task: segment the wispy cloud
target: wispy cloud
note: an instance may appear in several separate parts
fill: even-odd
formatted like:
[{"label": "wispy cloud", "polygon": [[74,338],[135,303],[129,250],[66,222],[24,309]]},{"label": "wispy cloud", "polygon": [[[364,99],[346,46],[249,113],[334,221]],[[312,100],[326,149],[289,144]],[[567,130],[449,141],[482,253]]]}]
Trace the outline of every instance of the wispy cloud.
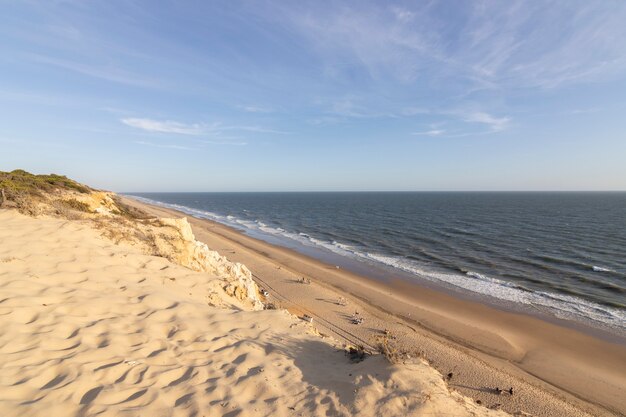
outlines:
[{"label": "wispy cloud", "polygon": [[338,100],[332,103],[332,107],[331,112],[337,115],[351,117],[356,118],[360,118],[375,117],[376,113],[369,111],[364,107],[355,103],[356,102],[352,99],[347,98],[345,99]]},{"label": "wispy cloud", "polygon": [[8,102],[19,102],[28,103],[36,105],[53,106],[65,106],[74,107],[85,106],[90,101],[82,97],[73,97],[66,94],[61,94],[42,92],[38,92],[27,90],[18,91],[16,90],[12,90],[0,89],[0,100]]},{"label": "wispy cloud", "polygon": [[356,94],[352,94],[347,96],[341,97],[318,99],[316,101],[325,115],[321,117],[313,118],[320,124],[330,121],[334,122],[349,119],[372,119],[389,117],[392,118],[403,116],[402,112],[397,112],[385,103],[370,103],[367,98]]},{"label": "wispy cloud", "polygon": [[[414,80],[422,67],[422,61],[425,56],[436,57],[436,51],[430,43],[430,36],[423,36],[412,28],[420,26],[420,22],[412,21],[410,26],[407,23],[417,17],[415,13],[405,9],[380,7],[364,4],[357,9],[343,6],[317,9],[314,12],[297,8],[286,8],[281,11],[285,14],[283,21],[291,24],[293,29],[309,40],[322,59],[327,62],[326,75],[341,74],[343,68],[351,71],[354,67],[363,69],[373,78],[392,77],[406,82]],[[346,63],[338,66],[334,63],[342,61]]]},{"label": "wispy cloud", "polygon": [[233,125],[226,125],[216,124],[212,129],[212,131],[216,132],[232,130],[249,131],[247,132],[263,133],[272,134],[287,135],[291,134],[291,132],[262,127],[260,126]]},{"label": "wispy cloud", "polygon": [[[504,131],[511,125],[511,118],[504,116],[499,117],[483,111],[463,111],[458,110],[452,111],[431,112],[438,117],[448,118],[447,122],[441,122],[430,124],[430,129],[412,132],[411,134],[415,136],[444,137],[447,138],[456,138],[485,135]],[[477,129],[476,125],[481,127]],[[442,126],[446,126],[445,130]]]},{"label": "wispy cloud", "polygon": [[212,140],[202,140],[201,143],[212,145],[236,146],[245,146],[249,143],[246,142],[238,141],[228,141],[222,140],[224,141]]},{"label": "wispy cloud", "polygon": [[407,22],[411,21],[415,17],[415,13],[406,9],[398,7],[392,7],[391,9],[397,20],[403,22]]},{"label": "wispy cloud", "polygon": [[25,57],[37,63],[51,65],[60,68],[92,77],[123,84],[151,88],[163,88],[162,83],[145,75],[138,75],[131,72],[110,64],[103,65],[91,64],[53,57],[35,54],[26,54]]},{"label": "wispy cloud", "polygon": [[290,134],[290,132],[257,126],[239,125],[225,125],[219,122],[215,122],[211,124],[199,123],[190,124],[169,120],[158,120],[147,118],[123,118],[119,120],[124,124],[134,128],[154,133],[164,133],[185,135],[198,136],[209,136],[216,137],[220,143],[226,144],[224,133],[228,131],[244,131],[265,134],[278,134],[283,135]]},{"label": "wispy cloud", "polygon": [[150,132],[167,133],[172,133],[186,135],[200,135],[206,132],[207,128],[199,124],[186,124],[174,121],[167,120],[165,121],[161,121],[143,118],[122,118],[121,122],[129,126]]},{"label": "wispy cloud", "polygon": [[308,123],[313,125],[320,126],[335,124],[342,122],[344,119],[340,117],[334,116],[322,116],[320,117],[313,118],[307,120]]},{"label": "wispy cloud", "polygon": [[431,136],[431,137],[443,135],[446,131],[442,129],[431,129],[431,130],[420,132],[413,132],[412,135],[419,136]]},{"label": "wispy cloud", "polygon": [[49,137],[44,140],[36,140],[24,138],[5,137],[0,134],[0,143],[6,143],[14,145],[24,145],[40,147],[46,147],[64,149],[74,149],[74,147],[66,144],[58,140],[51,140]]},{"label": "wispy cloud", "polygon": [[[453,15],[448,12],[449,2],[431,1],[412,8],[387,7],[385,3],[360,2],[358,8],[337,5],[328,7],[276,7],[274,11],[295,31],[308,39],[322,59],[334,69],[326,74],[335,74],[362,68],[374,79],[394,78],[408,84],[416,80],[456,80],[466,82],[465,89],[486,88],[552,88],[561,84],[601,80],[623,73],[626,68],[626,24],[626,2],[591,1],[584,3],[569,1],[533,2],[485,0],[478,2],[463,2],[458,5],[459,10]],[[343,64],[339,66],[332,64],[340,60]]]},{"label": "wispy cloud", "polygon": [[601,109],[596,107],[592,108],[590,108],[574,109],[566,112],[566,114],[583,114],[596,113],[600,111],[601,111]]},{"label": "wispy cloud", "polygon": [[194,150],[197,148],[194,148],[186,146],[174,144],[162,144],[145,141],[135,141],[136,144],[140,144],[141,145],[167,149],[188,150]]},{"label": "wispy cloud", "polygon": [[511,120],[510,118],[506,117],[496,117],[492,115],[485,112],[477,111],[465,114],[461,116],[464,121],[472,123],[478,123],[486,125],[491,129],[489,130],[496,132],[501,131],[507,128]]},{"label": "wispy cloud", "polygon": [[411,116],[423,114],[428,114],[433,112],[429,109],[424,107],[406,107],[400,110],[400,114],[404,116]]},{"label": "wispy cloud", "polygon": [[238,106],[238,108],[244,111],[252,113],[270,113],[274,112],[274,109],[270,107],[263,106],[249,105],[245,105],[243,106]]}]

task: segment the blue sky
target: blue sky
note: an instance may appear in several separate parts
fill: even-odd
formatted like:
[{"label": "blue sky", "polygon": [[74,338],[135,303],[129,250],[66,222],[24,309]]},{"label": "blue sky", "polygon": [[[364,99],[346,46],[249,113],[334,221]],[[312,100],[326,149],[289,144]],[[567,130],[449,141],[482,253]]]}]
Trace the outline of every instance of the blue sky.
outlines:
[{"label": "blue sky", "polygon": [[0,28],[0,170],[22,168],[39,173],[58,172],[98,187],[120,191],[470,190],[626,190],[626,2],[620,0],[506,1],[336,2],[314,1],[46,1],[1,1]]}]

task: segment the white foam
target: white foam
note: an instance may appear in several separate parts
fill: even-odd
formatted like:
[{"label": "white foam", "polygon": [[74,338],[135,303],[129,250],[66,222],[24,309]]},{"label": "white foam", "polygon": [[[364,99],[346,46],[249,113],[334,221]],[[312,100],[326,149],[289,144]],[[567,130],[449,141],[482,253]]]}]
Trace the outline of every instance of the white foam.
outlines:
[{"label": "white foam", "polygon": [[613,272],[613,271],[607,268],[596,266],[592,266],[593,271],[600,272]]}]

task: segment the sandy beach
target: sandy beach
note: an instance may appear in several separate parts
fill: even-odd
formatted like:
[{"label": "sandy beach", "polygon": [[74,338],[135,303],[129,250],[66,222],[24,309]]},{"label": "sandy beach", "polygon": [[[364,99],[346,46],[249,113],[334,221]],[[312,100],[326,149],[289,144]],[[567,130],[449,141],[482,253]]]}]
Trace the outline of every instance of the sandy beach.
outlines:
[{"label": "sandy beach", "polygon": [[[522,411],[536,416],[611,415],[624,415],[626,409],[626,348],[621,345],[533,317],[499,310],[489,306],[459,299],[438,291],[406,284],[403,280],[391,280],[385,285],[309,258],[293,251],[251,238],[229,227],[208,220],[188,218],[200,240],[234,260],[248,265],[256,281],[270,292],[269,299],[297,314],[309,314],[315,318],[315,326],[323,333],[344,341],[374,347],[385,330],[391,333],[398,349],[425,358],[444,375],[453,374],[450,387],[489,406],[498,404],[511,413]],[[126,201],[159,216],[183,216],[183,213],[126,199]],[[493,387],[512,387],[517,391],[512,397],[494,394]],[[354,325],[351,320],[356,310],[364,320],[362,325]],[[310,284],[299,283],[303,276],[311,280]],[[339,298],[346,298],[348,303],[341,302]]]},{"label": "sandy beach", "polygon": [[[282,309],[262,309],[247,267],[231,262],[196,240],[185,221],[159,218],[142,223],[141,234],[153,233],[154,240],[139,240],[118,233],[131,223],[110,213],[117,209],[106,193],[97,193],[77,200],[67,200],[84,212],[61,210],[63,216],[27,216],[14,209],[0,209],[0,414],[4,416],[90,416],[99,415],[122,416],[407,416],[488,416],[507,415],[503,411],[487,409],[450,388],[442,375],[420,358],[392,365],[384,355],[346,355],[346,345],[338,338],[323,337],[312,324]],[[146,252],[159,251],[160,257]]]},{"label": "sandy beach", "polygon": [[220,224],[88,188],[63,177],[37,177],[21,172],[10,177],[14,188],[0,207],[0,414],[7,416],[69,415],[233,416],[585,416],[624,415],[625,348],[580,332],[528,317],[457,299],[446,294],[389,280],[385,285],[249,237]]}]

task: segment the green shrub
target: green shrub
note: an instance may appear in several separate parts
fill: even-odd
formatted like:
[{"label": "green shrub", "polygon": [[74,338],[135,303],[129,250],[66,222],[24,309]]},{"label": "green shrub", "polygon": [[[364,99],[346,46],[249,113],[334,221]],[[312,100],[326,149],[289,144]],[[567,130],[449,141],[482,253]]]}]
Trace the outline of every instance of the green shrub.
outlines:
[{"label": "green shrub", "polygon": [[24,196],[40,196],[44,193],[48,193],[58,189],[71,190],[83,193],[89,193],[92,189],[68,178],[57,174],[41,175],[36,175],[20,169],[9,172],[0,171],[0,189],[4,189],[6,195],[9,200],[16,200]]}]

